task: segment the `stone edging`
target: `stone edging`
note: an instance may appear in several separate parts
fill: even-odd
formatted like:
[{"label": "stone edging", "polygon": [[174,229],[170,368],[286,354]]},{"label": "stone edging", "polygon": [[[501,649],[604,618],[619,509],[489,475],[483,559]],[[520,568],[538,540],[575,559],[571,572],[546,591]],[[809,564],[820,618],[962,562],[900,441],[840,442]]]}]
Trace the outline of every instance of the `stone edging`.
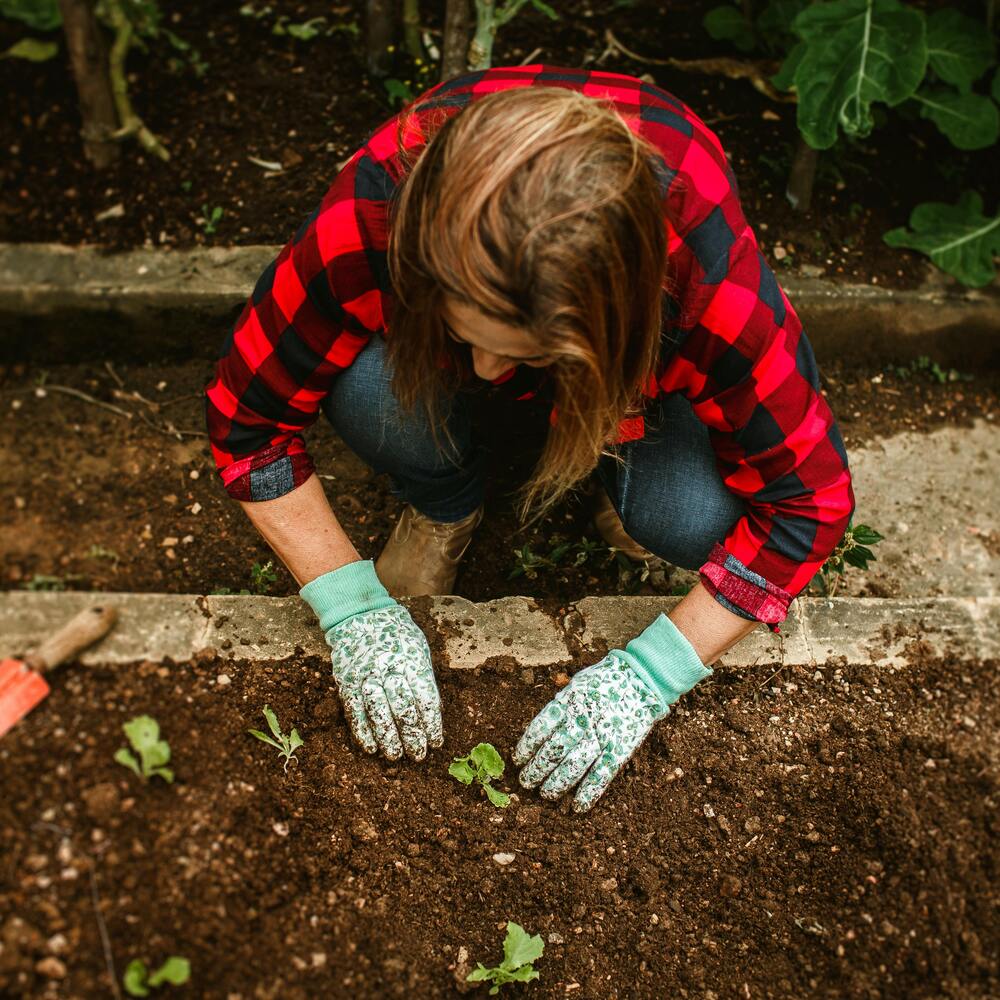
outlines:
[{"label": "stone edging", "polygon": [[[189,250],[141,249],[112,253],[98,246],[0,243],[0,352],[5,358],[57,356],[66,361],[84,360],[99,345],[105,356],[157,361],[166,354],[216,356],[224,335],[219,331],[233,321],[247,299],[258,276],[279,251],[279,246],[212,247]],[[1000,364],[1000,281],[983,290],[966,290],[942,274],[918,290],[892,290],[869,285],[854,285],[782,272],[777,275],[820,357],[863,356],[876,363],[930,354],[943,364],[990,365]]]},{"label": "stone edging", "polygon": [[[84,607],[107,602],[119,608],[119,622],[111,635],[80,657],[81,663],[113,665],[147,659],[186,662],[211,647],[222,660],[282,660],[301,655],[326,655],[327,647],[309,608],[297,597],[213,596],[77,592],[55,593],[8,592],[0,595],[0,649],[4,655],[25,652]],[[879,667],[905,666],[913,656],[950,655],[962,660],[1000,657],[1000,598],[941,598],[910,599],[804,598],[795,601],[779,636],[760,628],[722,658],[721,665],[737,668],[769,664],[792,667],[871,665]],[[588,597],[576,603],[559,622],[552,619],[530,598],[512,597],[477,604],[458,597],[404,599],[424,622],[426,610],[443,644],[447,666],[472,669],[500,656],[527,668],[555,665],[626,643],[659,613],[670,609],[679,598],[633,597]]]}]

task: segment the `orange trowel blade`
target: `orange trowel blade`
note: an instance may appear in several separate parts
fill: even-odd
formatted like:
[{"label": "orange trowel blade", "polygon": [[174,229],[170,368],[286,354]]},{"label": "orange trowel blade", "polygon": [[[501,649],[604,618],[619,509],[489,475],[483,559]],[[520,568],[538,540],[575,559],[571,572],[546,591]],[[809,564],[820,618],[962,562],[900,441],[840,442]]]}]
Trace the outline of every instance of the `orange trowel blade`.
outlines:
[{"label": "orange trowel blade", "polygon": [[42,675],[31,669],[22,661],[14,659],[2,659],[0,663],[0,738],[49,694],[50,687]]}]

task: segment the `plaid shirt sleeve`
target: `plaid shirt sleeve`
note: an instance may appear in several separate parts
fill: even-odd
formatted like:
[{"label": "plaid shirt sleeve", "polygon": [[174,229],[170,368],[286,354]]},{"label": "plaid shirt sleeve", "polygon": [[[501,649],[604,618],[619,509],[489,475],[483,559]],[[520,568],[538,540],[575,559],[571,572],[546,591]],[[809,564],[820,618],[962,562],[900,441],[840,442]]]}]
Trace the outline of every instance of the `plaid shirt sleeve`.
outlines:
[{"label": "plaid shirt sleeve", "polygon": [[[774,632],[787,615],[789,602],[804,589],[843,536],[855,505],[846,451],[829,406],[821,394],[814,354],[795,312],[768,265],[743,214],[731,173],[723,166],[729,187],[724,197],[682,237],[667,228],[680,290],[675,328],[679,343],[659,379],[659,391],[681,391],[707,428],[725,486],[746,503],[747,512],[714,547],[700,571],[702,582],[719,603],[742,617],[767,623]],[[703,177],[698,183],[702,189],[712,181]]]},{"label": "plaid shirt sleeve", "polygon": [[384,176],[362,147],[343,167],[320,204],[262,274],[226,342],[206,394],[206,418],[212,452],[224,487],[232,498],[248,502],[275,499],[298,487],[314,470],[301,433],[316,420],[322,400],[336,375],[349,367],[377,329],[383,328],[377,257],[385,244]]}]

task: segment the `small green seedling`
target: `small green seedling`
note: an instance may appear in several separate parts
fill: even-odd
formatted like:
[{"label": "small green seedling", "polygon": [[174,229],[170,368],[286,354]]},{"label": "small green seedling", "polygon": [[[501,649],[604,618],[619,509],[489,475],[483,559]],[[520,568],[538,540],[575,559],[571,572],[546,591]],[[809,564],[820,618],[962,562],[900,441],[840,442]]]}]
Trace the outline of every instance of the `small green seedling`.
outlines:
[{"label": "small green seedling", "polygon": [[825,596],[833,596],[848,565],[864,571],[868,569],[869,563],[878,559],[870,547],[882,541],[884,536],[870,526],[849,524],[842,540],[823,564],[819,576],[819,584]]},{"label": "small green seedling", "polygon": [[540,935],[529,936],[521,926],[508,920],[506,927],[507,932],[504,942],[504,958],[498,967],[488,968],[477,962],[477,968],[468,975],[466,982],[477,982],[490,981],[492,985],[488,995],[496,995],[502,985],[511,982],[520,982],[525,983],[539,978],[539,973],[533,968],[533,962],[543,956],[544,944]]},{"label": "small green seedling", "polygon": [[490,802],[496,807],[505,808],[509,805],[510,796],[493,788],[490,781],[498,779],[503,775],[505,764],[500,754],[490,743],[480,743],[465,757],[454,759],[448,770],[450,775],[468,786],[476,780],[481,784]]},{"label": "small green seedling", "polygon": [[174,771],[166,766],[172,755],[167,741],[159,739],[160,731],[157,721],[148,715],[143,715],[132,719],[122,727],[132,747],[139,759],[126,748],[119,749],[114,755],[114,760],[132,770],[145,781],[154,776],[159,776],[169,783],[174,781]]},{"label": "small green seedling", "polygon": [[254,562],[251,568],[251,586],[254,593],[261,595],[269,593],[278,579],[272,559],[262,564],[258,561]]},{"label": "small green seedling", "polygon": [[202,216],[201,221],[205,235],[211,235],[216,232],[216,228],[224,213],[224,209],[220,206],[215,206],[210,209],[206,202],[202,207]]},{"label": "small green seedling", "polygon": [[123,979],[124,988],[129,995],[136,997],[147,997],[151,988],[157,988],[166,983],[177,986],[187,983],[190,977],[190,964],[187,959],[177,956],[171,956],[157,969],[150,974],[145,964],[141,959],[133,959],[126,968]]},{"label": "small green seedling", "polygon": [[292,728],[289,735],[285,736],[282,732],[275,713],[266,704],[262,710],[273,736],[273,739],[261,731],[254,729],[248,729],[249,733],[258,739],[276,748],[285,759],[284,769],[287,773],[289,762],[294,759],[294,752],[304,743],[296,728]]}]

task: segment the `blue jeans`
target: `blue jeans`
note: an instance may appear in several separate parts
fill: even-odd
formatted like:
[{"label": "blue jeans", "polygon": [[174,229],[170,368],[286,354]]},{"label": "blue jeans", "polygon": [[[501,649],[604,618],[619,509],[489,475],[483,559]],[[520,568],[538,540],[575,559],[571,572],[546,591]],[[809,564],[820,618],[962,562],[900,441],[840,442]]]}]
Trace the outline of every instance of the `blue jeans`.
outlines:
[{"label": "blue jeans", "polygon": [[[430,426],[420,405],[410,414],[401,410],[390,389],[391,375],[383,340],[376,334],[347,370],[338,375],[321,405],[324,413],[343,441],[377,473],[389,474],[393,494],[435,521],[454,522],[472,513],[484,500],[486,451],[474,436],[467,392],[459,392],[448,401],[443,413],[456,445],[452,452],[441,434],[443,453],[436,450]],[[617,446],[625,465],[602,455],[595,470],[621,518],[627,534],[646,548],[676,566],[697,570],[713,546],[745,512],[745,503],[726,488],[717,469],[707,430],[682,396],[674,392],[657,398],[646,415],[646,437]],[[484,391],[489,391],[488,383],[480,382]]]}]

